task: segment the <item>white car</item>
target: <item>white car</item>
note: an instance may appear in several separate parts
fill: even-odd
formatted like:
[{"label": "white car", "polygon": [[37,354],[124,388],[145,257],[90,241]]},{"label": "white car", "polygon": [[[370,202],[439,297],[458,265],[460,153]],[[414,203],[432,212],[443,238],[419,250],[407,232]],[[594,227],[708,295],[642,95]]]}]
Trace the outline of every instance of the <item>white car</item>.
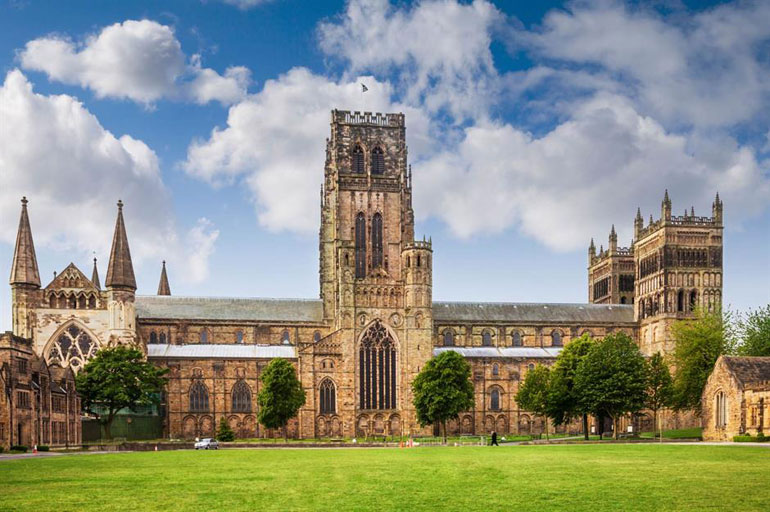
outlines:
[{"label": "white car", "polygon": [[196,442],[194,446],[196,450],[203,449],[207,450],[211,449],[218,450],[218,442],[214,439],[209,438],[205,438]]}]

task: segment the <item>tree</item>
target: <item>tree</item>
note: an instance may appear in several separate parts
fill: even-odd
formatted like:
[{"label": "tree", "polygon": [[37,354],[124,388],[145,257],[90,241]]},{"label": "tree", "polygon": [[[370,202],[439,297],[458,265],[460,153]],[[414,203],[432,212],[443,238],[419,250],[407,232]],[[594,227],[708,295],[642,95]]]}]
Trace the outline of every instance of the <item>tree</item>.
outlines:
[{"label": "tree", "polygon": [[545,423],[546,439],[548,439],[548,405],[550,373],[549,368],[538,364],[534,369],[527,372],[526,376],[517,393],[515,399],[520,409],[528,411],[543,418]]},{"label": "tree", "polygon": [[471,379],[471,368],[464,358],[458,353],[451,351],[442,353],[428,361],[412,383],[413,399],[418,421],[423,427],[429,424],[438,424],[442,426],[444,444],[448,436],[446,424],[448,420],[457,418],[460,412],[472,409],[474,404],[474,389]]},{"label": "tree", "polygon": [[575,378],[575,392],[579,399],[579,406],[584,410],[600,416],[605,413],[613,420],[613,437],[617,439],[620,418],[626,414],[639,412],[644,406],[646,386],[645,360],[634,341],[624,333],[616,333],[607,336],[601,341],[594,344],[578,366]]},{"label": "tree", "polygon": [[223,442],[230,442],[235,440],[235,434],[223,415],[221,418],[219,427],[216,436],[216,440]]},{"label": "tree", "polygon": [[556,426],[568,423],[579,416],[582,416],[583,428],[585,439],[588,440],[588,416],[587,411],[581,409],[580,404],[574,388],[574,379],[580,361],[586,356],[594,342],[587,333],[582,336],[570,342],[557,357],[555,364],[551,369],[549,390],[547,400],[547,414],[553,421]]},{"label": "tree", "polygon": [[678,410],[694,410],[700,414],[702,392],[707,380],[719,356],[733,352],[734,340],[730,314],[719,310],[711,312],[699,308],[694,318],[679,320],[672,325],[671,331],[675,343],[674,356],[674,408]]},{"label": "tree", "polygon": [[738,348],[738,354],[745,356],[770,356],[770,303],[766,306],[755,311],[749,311],[746,319],[738,322],[739,333],[743,343]]},{"label": "tree", "polygon": [[89,360],[76,377],[77,392],[80,396],[83,410],[95,415],[104,428],[106,438],[111,440],[111,426],[117,412],[126,408],[133,410],[137,407],[160,403],[159,395],[166,385],[166,380],[163,376],[167,373],[168,369],[159,368],[146,361],[140,350],[123,346],[100,349],[93,358]]},{"label": "tree", "polygon": [[653,432],[657,433],[657,426],[658,410],[669,407],[672,403],[673,395],[673,382],[667,365],[662,355],[658,352],[651,357],[647,362],[647,389],[645,403],[646,407],[653,411]]},{"label": "tree", "polygon": [[296,416],[300,408],[305,402],[306,396],[298,379],[293,365],[288,360],[277,358],[271,361],[265,369],[260,378],[262,385],[262,389],[258,396],[259,411],[258,418],[259,422],[268,428],[282,428],[285,440],[287,438],[287,424],[290,419]]}]

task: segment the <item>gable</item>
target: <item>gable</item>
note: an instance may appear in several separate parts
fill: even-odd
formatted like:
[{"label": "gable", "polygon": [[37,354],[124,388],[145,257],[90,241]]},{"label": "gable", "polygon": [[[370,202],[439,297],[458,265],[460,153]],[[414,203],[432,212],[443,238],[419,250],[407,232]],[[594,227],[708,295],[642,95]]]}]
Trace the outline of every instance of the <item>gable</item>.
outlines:
[{"label": "gable", "polygon": [[87,290],[99,293],[99,291],[87,277],[76,267],[74,263],[70,263],[65,269],[54,278],[50,284],[46,286],[46,290]]}]

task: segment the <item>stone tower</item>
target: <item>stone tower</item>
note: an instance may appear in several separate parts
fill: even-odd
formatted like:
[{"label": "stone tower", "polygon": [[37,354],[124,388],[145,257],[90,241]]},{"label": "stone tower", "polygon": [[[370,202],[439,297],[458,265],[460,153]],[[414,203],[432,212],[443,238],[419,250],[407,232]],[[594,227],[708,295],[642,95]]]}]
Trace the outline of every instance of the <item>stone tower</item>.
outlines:
[{"label": "stone tower", "polygon": [[107,273],[105,283],[107,295],[107,307],[109,314],[109,344],[134,344],[136,337],[136,317],[134,301],[135,300],[136,284],[123,216],[123,203],[119,200],[117,204],[118,211]]},{"label": "stone tower", "polygon": [[327,141],[324,183],[321,195],[320,264],[320,290],[324,317],[333,331],[329,336],[340,346],[341,362],[340,405],[346,436],[367,433],[417,432],[411,397],[410,382],[432,354],[432,253],[430,241],[415,241],[411,178],[407,160],[404,115],[335,111],[331,114],[331,136]]},{"label": "stone tower", "polygon": [[668,353],[674,349],[670,333],[671,324],[678,319],[692,316],[696,308],[715,309],[721,305],[722,291],[722,213],[723,205],[717,194],[712,206],[712,217],[696,216],[693,207],[681,216],[672,216],[672,204],[666,190],[661,207],[661,218],[657,221],[651,220],[647,227],[642,227],[640,211],[635,222],[636,237],[632,250],[636,269],[635,278],[635,318],[640,327],[639,340],[641,349],[647,356],[657,352]]},{"label": "stone tower", "polygon": [[634,260],[632,247],[618,247],[617,234],[613,225],[609,235],[607,251],[602,248],[597,255],[593,239],[589,245],[588,292],[590,303],[603,304],[634,304]]},{"label": "stone tower", "polygon": [[21,201],[22,207],[10,278],[10,282],[12,293],[11,301],[12,305],[12,329],[14,335],[29,339],[33,338],[34,320],[34,310],[39,299],[41,284],[27,208],[27,200],[25,196]]}]

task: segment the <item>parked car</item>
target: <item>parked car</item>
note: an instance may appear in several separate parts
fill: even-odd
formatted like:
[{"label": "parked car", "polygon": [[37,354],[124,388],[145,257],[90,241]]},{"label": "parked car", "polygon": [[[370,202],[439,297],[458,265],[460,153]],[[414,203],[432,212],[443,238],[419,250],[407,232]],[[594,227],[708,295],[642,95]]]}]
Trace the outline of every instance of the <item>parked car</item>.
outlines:
[{"label": "parked car", "polygon": [[208,438],[204,438],[194,444],[196,450],[203,449],[207,450],[211,449],[218,450],[218,442],[214,439]]}]

